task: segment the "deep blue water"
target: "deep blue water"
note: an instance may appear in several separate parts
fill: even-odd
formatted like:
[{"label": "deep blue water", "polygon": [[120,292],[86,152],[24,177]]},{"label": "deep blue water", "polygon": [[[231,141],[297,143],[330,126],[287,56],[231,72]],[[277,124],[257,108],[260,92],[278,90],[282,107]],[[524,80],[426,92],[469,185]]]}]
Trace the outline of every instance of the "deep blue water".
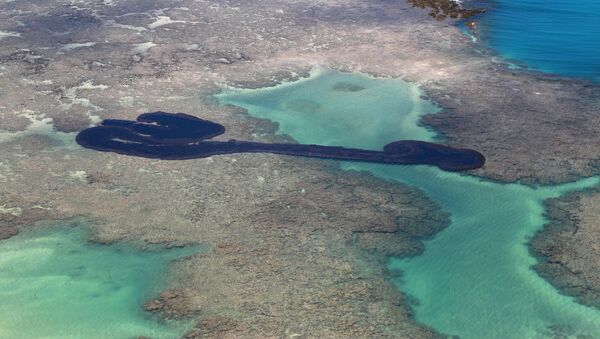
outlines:
[{"label": "deep blue water", "polygon": [[488,12],[479,19],[481,39],[504,57],[520,65],[535,70],[568,76],[584,78],[595,81],[600,81],[600,0],[497,0],[487,4]]}]

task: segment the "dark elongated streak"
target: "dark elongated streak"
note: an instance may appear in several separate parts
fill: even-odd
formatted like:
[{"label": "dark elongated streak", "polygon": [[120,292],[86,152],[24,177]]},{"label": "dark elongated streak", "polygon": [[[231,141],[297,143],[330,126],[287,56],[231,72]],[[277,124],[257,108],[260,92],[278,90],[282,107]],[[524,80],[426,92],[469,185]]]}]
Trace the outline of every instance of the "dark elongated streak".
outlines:
[{"label": "dark elongated streak", "polygon": [[272,144],[233,140],[227,141],[217,141],[205,140],[224,133],[224,126],[181,113],[154,112],[140,115],[137,122],[122,120],[105,120],[101,126],[89,128],[80,132],[76,139],[81,146],[96,150],[143,157],[170,160],[178,160],[207,157],[221,154],[244,153],[268,153],[351,161],[360,161],[391,164],[417,164],[432,165],[447,171],[458,171],[480,168],[485,162],[485,157],[475,150],[454,148],[438,144],[412,140],[398,141],[386,145],[383,151],[378,151],[329,146],[276,143]]}]

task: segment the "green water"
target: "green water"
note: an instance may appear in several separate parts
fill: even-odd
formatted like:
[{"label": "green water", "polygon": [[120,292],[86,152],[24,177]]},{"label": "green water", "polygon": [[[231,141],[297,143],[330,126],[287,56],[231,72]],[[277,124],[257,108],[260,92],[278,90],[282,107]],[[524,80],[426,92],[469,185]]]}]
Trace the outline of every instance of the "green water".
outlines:
[{"label": "green water", "polygon": [[18,339],[23,338],[136,338],[141,335],[156,338],[175,338],[184,333],[187,324],[182,322],[172,322],[160,321],[142,310],[143,303],[156,294],[163,284],[169,261],[191,254],[190,250],[170,250],[140,251],[122,244],[112,245],[100,245],[89,243],[87,230],[80,226],[52,226],[31,231],[0,242],[0,338]]},{"label": "green water", "polygon": [[[395,283],[417,301],[413,306],[417,320],[443,333],[468,338],[541,338],[553,336],[551,328],[570,335],[589,335],[600,338],[600,311],[575,303],[572,298],[563,296],[530,268],[536,261],[528,253],[527,240],[544,225],[543,200],[571,191],[583,189],[599,184],[598,177],[560,186],[532,188],[516,184],[499,184],[423,166],[401,166],[355,163],[341,163],[343,169],[368,171],[380,177],[413,185],[421,189],[451,215],[451,225],[427,243],[424,255],[414,258],[389,260],[390,269],[403,271],[401,278],[396,278]],[[247,108],[250,115],[279,122],[279,133],[288,134],[301,143],[307,143],[378,149],[392,141],[402,139],[432,140],[436,134],[417,124],[422,115],[436,112],[440,109],[423,98],[418,86],[395,79],[376,79],[361,75],[318,70],[307,79],[274,87],[254,90],[228,89],[218,96],[220,102]],[[364,87],[361,91],[347,92],[336,90],[340,83]]]}]

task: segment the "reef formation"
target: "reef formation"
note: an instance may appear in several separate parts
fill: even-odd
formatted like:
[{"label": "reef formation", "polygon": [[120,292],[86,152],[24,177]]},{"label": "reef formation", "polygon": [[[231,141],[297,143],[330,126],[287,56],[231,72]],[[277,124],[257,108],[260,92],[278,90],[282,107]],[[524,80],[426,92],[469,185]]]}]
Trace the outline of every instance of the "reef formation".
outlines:
[{"label": "reef formation", "polygon": [[465,8],[460,1],[450,0],[408,0],[408,3],[412,4],[413,7],[423,8],[428,8],[430,16],[438,20],[442,20],[448,17],[455,19],[461,18],[466,19],[485,12],[485,8]]},{"label": "reef formation", "polygon": [[476,150],[456,148],[428,142],[409,140],[396,141],[385,145],[382,151],[365,150],[333,146],[309,145],[285,143],[262,143],[236,140],[222,141],[207,140],[224,133],[225,129],[223,125],[182,113],[153,112],[141,114],[136,121],[109,119],[103,121],[101,125],[83,130],[77,136],[76,140],[79,145],[96,150],[143,157],[170,160],[177,160],[208,157],[213,155],[239,153],[269,153],[339,160],[395,164],[419,164],[436,166],[445,171],[462,171],[483,167],[486,158]]}]

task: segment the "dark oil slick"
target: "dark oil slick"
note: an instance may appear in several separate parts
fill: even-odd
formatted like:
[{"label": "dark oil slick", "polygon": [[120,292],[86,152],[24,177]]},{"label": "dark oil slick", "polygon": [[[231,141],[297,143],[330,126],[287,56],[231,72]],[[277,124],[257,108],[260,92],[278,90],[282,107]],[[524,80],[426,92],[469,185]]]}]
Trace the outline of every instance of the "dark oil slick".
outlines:
[{"label": "dark oil slick", "polygon": [[330,146],[277,143],[272,144],[234,140],[224,141],[208,140],[225,132],[224,126],[183,113],[152,112],[138,116],[137,121],[119,120],[104,120],[101,126],[94,127],[81,131],[76,139],[81,146],[96,150],[143,157],[170,160],[176,160],[208,157],[213,155],[239,153],[268,153],[351,161],[358,161],[393,164],[419,164],[436,166],[445,171],[458,171],[474,169],[484,166],[485,157],[475,150],[454,148],[443,145],[421,141],[405,140],[393,142],[384,146],[383,151],[364,150],[360,149]]}]

